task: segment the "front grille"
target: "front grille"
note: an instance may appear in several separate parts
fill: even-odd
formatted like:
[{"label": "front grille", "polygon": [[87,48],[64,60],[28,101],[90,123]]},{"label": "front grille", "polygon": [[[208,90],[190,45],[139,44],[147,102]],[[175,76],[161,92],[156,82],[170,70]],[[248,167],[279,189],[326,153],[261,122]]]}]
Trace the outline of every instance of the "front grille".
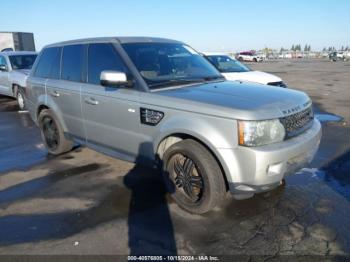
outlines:
[{"label": "front grille", "polygon": [[287,87],[285,83],[283,81],[279,81],[277,82],[271,82],[267,83],[267,85],[276,86],[286,88]]},{"label": "front grille", "polygon": [[312,108],[311,106],[306,109],[302,111],[286,117],[280,119],[281,123],[284,125],[286,132],[286,137],[289,138],[298,135],[303,132],[310,127],[311,127],[313,118],[314,118]]}]

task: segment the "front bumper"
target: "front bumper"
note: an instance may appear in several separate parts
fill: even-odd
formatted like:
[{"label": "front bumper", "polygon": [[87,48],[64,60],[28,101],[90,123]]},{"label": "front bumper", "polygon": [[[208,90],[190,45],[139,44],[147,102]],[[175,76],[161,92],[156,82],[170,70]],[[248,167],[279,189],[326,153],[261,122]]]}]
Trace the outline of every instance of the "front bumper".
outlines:
[{"label": "front bumper", "polygon": [[295,137],[279,143],[258,147],[244,147],[240,146],[234,149],[220,149],[220,154],[225,164],[224,167],[231,193],[256,193],[270,190],[279,185],[285,176],[292,174],[299,170],[312,161],[315,154],[318,149],[321,137],[321,123],[316,119],[314,119],[313,125],[303,133]]}]

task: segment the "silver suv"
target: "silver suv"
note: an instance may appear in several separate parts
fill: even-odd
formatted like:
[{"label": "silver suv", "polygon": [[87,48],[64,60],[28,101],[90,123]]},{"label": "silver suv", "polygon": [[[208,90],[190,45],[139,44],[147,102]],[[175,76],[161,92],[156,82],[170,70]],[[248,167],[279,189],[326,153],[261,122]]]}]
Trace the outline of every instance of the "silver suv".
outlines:
[{"label": "silver suv", "polygon": [[321,128],[319,121],[314,119],[310,99],[305,93],[261,85],[226,81],[218,71],[201,55],[184,43],[167,39],[134,37],[88,39],[64,42],[47,46],[41,52],[28,79],[28,108],[33,119],[40,127],[43,140],[50,154],[58,155],[71,150],[74,141],[96,150],[124,160],[155,165],[161,167],[166,186],[177,203],[183,208],[193,213],[205,213],[221,203],[229,190],[238,198],[250,197],[255,193],[270,190],[278,186],[285,176],[298,170],[313,158],[320,142]]},{"label": "silver suv", "polygon": [[38,54],[34,52],[20,51],[15,52],[9,51],[11,52],[0,52],[0,95],[4,95],[12,97],[17,98],[18,104],[21,111],[25,108],[24,92],[25,84],[31,68],[33,65]]}]

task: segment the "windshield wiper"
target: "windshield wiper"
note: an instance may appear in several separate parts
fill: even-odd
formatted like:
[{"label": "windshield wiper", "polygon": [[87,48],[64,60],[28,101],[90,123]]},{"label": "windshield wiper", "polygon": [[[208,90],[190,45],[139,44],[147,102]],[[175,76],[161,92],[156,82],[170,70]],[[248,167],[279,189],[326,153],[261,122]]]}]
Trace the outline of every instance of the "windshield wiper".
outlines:
[{"label": "windshield wiper", "polygon": [[185,84],[198,83],[206,81],[205,79],[200,78],[198,79],[173,79],[161,82],[153,83],[149,84],[149,86],[150,88],[170,86],[180,85]]},{"label": "windshield wiper", "polygon": [[207,76],[209,77],[204,77],[203,80],[206,81],[220,80],[224,80],[225,78],[222,76]]},{"label": "windshield wiper", "polygon": [[173,86],[185,84],[197,83],[201,83],[209,81],[219,80],[223,80],[226,79],[222,76],[209,76],[207,77],[191,79],[173,79],[161,82],[158,82],[149,84],[149,87],[152,88],[156,88],[168,86]]}]

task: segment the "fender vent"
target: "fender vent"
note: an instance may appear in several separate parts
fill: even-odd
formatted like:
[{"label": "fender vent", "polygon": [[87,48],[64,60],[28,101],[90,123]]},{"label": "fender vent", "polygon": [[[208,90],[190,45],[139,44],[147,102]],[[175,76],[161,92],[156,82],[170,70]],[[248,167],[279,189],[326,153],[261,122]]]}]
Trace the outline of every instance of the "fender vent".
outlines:
[{"label": "fender vent", "polygon": [[144,124],[154,126],[158,124],[163,118],[164,117],[164,113],[163,112],[145,108],[140,108],[140,113],[141,123]]}]

